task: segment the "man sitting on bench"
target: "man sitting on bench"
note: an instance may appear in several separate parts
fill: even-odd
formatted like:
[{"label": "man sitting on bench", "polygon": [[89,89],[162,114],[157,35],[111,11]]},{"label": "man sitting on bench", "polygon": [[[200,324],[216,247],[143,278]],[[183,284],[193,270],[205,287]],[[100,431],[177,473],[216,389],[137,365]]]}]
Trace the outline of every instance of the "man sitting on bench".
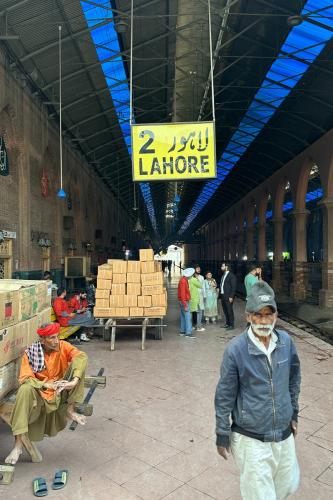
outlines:
[{"label": "man sitting on bench", "polygon": [[86,423],[85,417],[75,412],[74,408],[76,403],[81,403],[84,395],[84,381],[87,362],[87,355],[67,342],[59,340],[60,325],[56,323],[49,323],[41,326],[37,331],[40,340],[31,345],[23,355],[19,378],[20,386],[17,393],[15,404],[11,418],[12,431],[15,438],[15,446],[4,462],[14,464],[18,461],[23,449],[22,435],[27,434],[31,441],[40,441],[46,436],[52,437],[65,428],[68,419],[73,420],[82,425]]}]

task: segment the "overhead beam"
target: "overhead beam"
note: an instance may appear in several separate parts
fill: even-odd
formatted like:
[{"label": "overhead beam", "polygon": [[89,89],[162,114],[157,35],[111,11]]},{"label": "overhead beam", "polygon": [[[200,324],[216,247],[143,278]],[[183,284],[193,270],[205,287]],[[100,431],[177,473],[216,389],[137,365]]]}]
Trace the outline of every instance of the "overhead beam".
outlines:
[{"label": "overhead beam", "polygon": [[[66,81],[85,72],[100,66],[104,63],[109,62],[122,56],[130,53],[130,48],[125,50],[117,53],[101,61],[97,61],[97,62],[80,69],[73,72],[68,75],[63,76],[62,81]],[[140,49],[150,44],[153,44],[157,41],[161,40],[170,36],[171,32],[167,32],[145,41],[138,44],[133,47],[133,51]],[[42,88],[43,92],[59,82],[59,79],[55,79]],[[176,32],[179,32],[185,29],[185,26],[182,26],[175,29]],[[99,27],[101,25],[97,25],[88,29],[89,32]],[[58,40],[51,45],[54,46],[58,44]],[[24,62],[24,58],[21,58],[21,62]],[[82,31],[87,32],[87,30],[80,30]],[[46,47],[50,49],[50,45]],[[66,36],[62,39],[65,40]],[[190,25],[195,23],[189,23]]]}]

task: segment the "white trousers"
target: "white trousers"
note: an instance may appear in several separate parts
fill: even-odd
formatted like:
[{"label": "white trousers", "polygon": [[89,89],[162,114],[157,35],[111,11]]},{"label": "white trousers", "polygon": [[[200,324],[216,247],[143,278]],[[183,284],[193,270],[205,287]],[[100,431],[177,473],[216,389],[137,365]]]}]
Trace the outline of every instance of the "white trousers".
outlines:
[{"label": "white trousers", "polygon": [[294,438],[293,435],[281,442],[264,442],[233,432],[231,438],[231,450],[237,465],[240,470],[240,489],[243,500],[282,500],[286,498],[297,490],[300,478],[300,473],[296,454]]}]

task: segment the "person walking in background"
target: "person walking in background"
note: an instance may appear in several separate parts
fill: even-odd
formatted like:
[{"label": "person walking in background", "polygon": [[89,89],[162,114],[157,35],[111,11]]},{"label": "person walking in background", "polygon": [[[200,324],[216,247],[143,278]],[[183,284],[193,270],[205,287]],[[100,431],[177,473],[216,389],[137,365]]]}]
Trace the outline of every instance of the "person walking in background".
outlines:
[{"label": "person walking in background", "polygon": [[172,262],[172,260],[168,260],[167,262],[168,274],[169,278],[171,276]]},{"label": "person walking in background", "polygon": [[202,320],[203,322],[205,303],[204,305],[205,297],[204,278],[201,274],[201,269],[199,265],[195,265],[195,276],[199,281],[201,285],[201,287],[199,295],[199,303],[197,312],[196,317],[196,330],[199,331],[205,331],[205,328],[203,327]]},{"label": "person walking in background", "polygon": [[212,320],[212,323],[215,323],[218,315],[217,308],[217,284],[210,271],[206,272],[206,278],[204,281],[204,288],[205,294],[204,305],[205,303],[204,315],[206,323],[208,324],[210,319]]},{"label": "person walking in background", "polygon": [[193,328],[197,330],[204,331],[198,328],[198,320],[201,321],[200,297],[202,285],[196,274],[195,274],[190,278],[189,283],[190,293],[191,297],[190,302],[190,309],[192,316],[192,320]]},{"label": "person walking in background", "polygon": [[189,339],[193,339],[197,338],[192,334],[192,321],[190,307],[190,300],[191,298],[189,284],[189,279],[193,276],[195,272],[195,268],[188,268],[183,271],[182,276],[179,282],[178,287],[178,299],[180,307],[180,318],[181,322],[179,335],[184,336]]},{"label": "person walking in background", "polygon": [[245,276],[244,283],[246,291],[246,300],[249,295],[253,285],[257,283],[258,283],[258,281],[262,280],[262,272],[261,267],[257,264],[255,263],[251,265],[251,266],[248,274]]},{"label": "person walking in background", "polygon": [[229,270],[228,264],[222,263],[221,267],[222,275],[220,289],[220,294],[221,302],[226,322],[223,328],[226,328],[228,330],[234,330],[234,319],[233,304],[236,292],[236,288],[237,282],[236,276]]},{"label": "person walking in background", "polygon": [[215,397],[216,421],[216,443],[218,453],[227,461],[230,450],[240,471],[240,487],[242,500],[283,500],[296,491],[299,483],[300,474],[295,447],[295,438],[297,434],[298,403],[301,379],[300,363],[296,349],[292,339],[286,331],[274,329],[277,319],[277,307],[273,290],[267,283],[260,281],[253,285],[246,304],[247,319],[251,326],[230,342],[225,350]]}]

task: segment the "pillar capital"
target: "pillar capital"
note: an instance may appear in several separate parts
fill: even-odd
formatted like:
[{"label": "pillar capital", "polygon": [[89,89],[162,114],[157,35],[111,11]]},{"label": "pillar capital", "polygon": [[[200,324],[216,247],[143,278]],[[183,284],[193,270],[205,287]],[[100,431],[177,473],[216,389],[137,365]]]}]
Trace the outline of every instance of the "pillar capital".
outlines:
[{"label": "pillar capital", "polygon": [[327,208],[333,208],[333,197],[331,198],[324,198],[318,202],[318,204],[319,206],[323,206]]},{"label": "pillar capital", "polygon": [[295,209],[290,212],[290,213],[297,218],[297,216],[306,216],[310,214],[310,211],[306,209]]}]

